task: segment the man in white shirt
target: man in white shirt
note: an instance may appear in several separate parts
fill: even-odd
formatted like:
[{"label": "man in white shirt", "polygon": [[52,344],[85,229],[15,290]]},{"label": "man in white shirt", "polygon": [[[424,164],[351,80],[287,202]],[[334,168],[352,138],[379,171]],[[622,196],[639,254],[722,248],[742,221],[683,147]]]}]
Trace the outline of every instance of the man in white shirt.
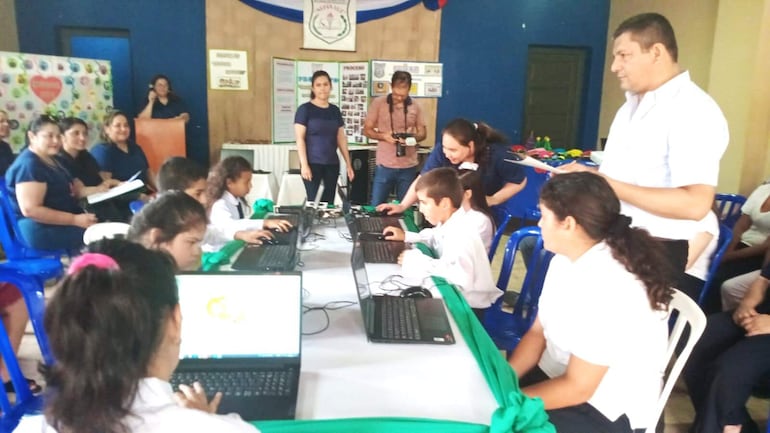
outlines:
[{"label": "man in white shirt", "polygon": [[[605,177],[621,201],[621,211],[632,218],[632,226],[648,229],[651,235],[662,240],[678,276],[684,271],[687,258],[687,240],[695,236],[698,221],[705,217],[713,201],[718,178],[719,162],[729,140],[727,123],[716,102],[691,80],[688,72],[681,69],[677,62],[678,50],[673,28],[666,18],[657,13],[645,13],[626,19],[614,32],[612,72],[616,74],[626,94],[626,103],[619,109],[611,126],[602,163],[598,172]],[[573,164],[563,167],[567,171],[588,170],[584,165]]]}]

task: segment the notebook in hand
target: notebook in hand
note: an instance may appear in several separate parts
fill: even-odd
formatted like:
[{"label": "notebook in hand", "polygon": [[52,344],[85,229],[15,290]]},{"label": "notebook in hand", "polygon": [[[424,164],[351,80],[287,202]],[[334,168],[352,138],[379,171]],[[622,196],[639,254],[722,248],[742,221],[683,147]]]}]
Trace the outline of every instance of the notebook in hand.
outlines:
[{"label": "notebook in hand", "polygon": [[210,398],[217,392],[223,392],[223,397],[217,413],[239,413],[244,420],[279,419],[293,419],[295,415],[300,370],[302,282],[301,273],[261,275],[229,272],[213,273],[196,272],[179,274],[177,280],[182,318],[182,340],[179,363],[171,379],[175,391],[180,383],[190,384],[195,381],[201,382]]},{"label": "notebook in hand", "polygon": [[373,342],[396,343],[455,344],[455,339],[442,300],[431,298],[403,298],[395,296],[372,295],[369,286],[361,244],[355,241],[351,258],[351,263],[365,330],[368,340]]},{"label": "notebook in hand", "polygon": [[94,204],[105,201],[142,188],[144,185],[143,181],[139,179],[133,179],[133,180],[122,183],[112,188],[107,191],[93,194],[86,196],[88,204]]}]

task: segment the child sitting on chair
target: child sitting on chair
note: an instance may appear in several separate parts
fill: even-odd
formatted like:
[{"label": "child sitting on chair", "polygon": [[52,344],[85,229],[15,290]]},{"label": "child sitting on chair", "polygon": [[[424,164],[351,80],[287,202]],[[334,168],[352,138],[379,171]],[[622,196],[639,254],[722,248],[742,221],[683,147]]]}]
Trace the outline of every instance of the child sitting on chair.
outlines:
[{"label": "child sitting on chair", "polygon": [[483,310],[490,306],[502,293],[494,284],[486,250],[477,231],[468,229],[465,213],[462,209],[463,193],[462,185],[454,168],[437,168],[420,177],[415,185],[420,210],[435,228],[419,233],[405,233],[402,229],[395,227],[386,227],[383,232],[387,240],[414,242],[424,242],[436,251],[438,258],[434,259],[424,255],[417,249],[406,250],[398,260],[408,277],[421,275],[444,277],[448,282],[457,286],[481,321]]},{"label": "child sitting on chair", "polygon": [[[285,232],[291,229],[291,224],[285,220],[270,220],[250,219],[253,212],[245,197],[250,192],[253,169],[250,163],[244,157],[235,156],[222,159],[211,171],[208,178],[207,199],[211,203],[210,216],[211,223],[219,229],[226,231],[256,229],[265,229]],[[271,233],[266,237],[272,237]]]},{"label": "child sitting on chair", "polygon": [[[175,190],[182,191],[196,200],[204,206],[208,206],[207,193],[207,172],[205,168],[193,160],[182,157],[171,157],[165,161],[158,171],[158,183],[159,193]],[[270,232],[262,229],[239,230],[235,227],[218,228],[210,223],[206,228],[203,245],[214,246],[221,246],[231,240],[240,240],[252,244],[262,244],[260,238],[273,236]],[[210,249],[204,247],[208,252],[217,248]]]}]

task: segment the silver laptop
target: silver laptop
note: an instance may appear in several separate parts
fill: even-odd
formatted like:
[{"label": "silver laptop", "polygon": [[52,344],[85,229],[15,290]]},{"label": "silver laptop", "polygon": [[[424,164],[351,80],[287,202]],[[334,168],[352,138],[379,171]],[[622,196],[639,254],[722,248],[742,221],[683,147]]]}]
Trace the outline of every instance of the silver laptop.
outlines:
[{"label": "silver laptop", "polygon": [[244,420],[281,419],[293,419],[295,415],[300,369],[302,300],[302,273],[254,274],[230,272],[203,273],[193,272],[178,275],[177,280],[182,317],[182,339],[179,364],[171,380],[174,390],[181,383],[201,382],[210,398],[218,391],[224,394],[218,413],[239,413]]}]

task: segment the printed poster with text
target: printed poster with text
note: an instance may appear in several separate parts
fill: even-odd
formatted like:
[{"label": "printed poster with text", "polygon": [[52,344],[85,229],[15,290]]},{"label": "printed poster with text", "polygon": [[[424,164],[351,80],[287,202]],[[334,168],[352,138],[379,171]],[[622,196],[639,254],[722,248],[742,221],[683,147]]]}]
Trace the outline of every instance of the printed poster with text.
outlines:
[{"label": "printed poster with text", "polygon": [[409,93],[413,97],[442,97],[443,68],[443,64],[437,63],[401,61],[371,60],[372,75],[371,90],[371,96],[378,96],[390,94],[390,83],[393,73],[397,71],[405,71],[410,73],[412,78],[412,86]]},{"label": "printed poster with text", "polygon": [[295,71],[296,62],[291,59],[273,58],[272,67],[272,105],[273,109],[272,116],[272,139],[273,143],[295,142],[294,127],[294,117],[297,106],[297,96],[296,98],[297,81]]},{"label": "printed poster with text", "polygon": [[10,136],[7,140],[16,152],[24,145],[26,130],[31,120],[40,114],[47,113],[61,118],[72,116],[80,118],[88,124],[90,145],[99,140],[102,122],[106,113],[112,109],[113,101],[111,67],[109,60],[101,60],[40,55],[0,51],[0,108],[8,113],[10,124]]},{"label": "printed poster with text", "polygon": [[339,106],[340,85],[339,72],[339,63],[331,61],[307,61],[299,60],[296,62],[297,80],[297,106],[310,101],[310,95],[312,83],[312,74],[319,70],[323,70],[327,72],[332,80],[332,89],[329,98],[329,103]]}]

